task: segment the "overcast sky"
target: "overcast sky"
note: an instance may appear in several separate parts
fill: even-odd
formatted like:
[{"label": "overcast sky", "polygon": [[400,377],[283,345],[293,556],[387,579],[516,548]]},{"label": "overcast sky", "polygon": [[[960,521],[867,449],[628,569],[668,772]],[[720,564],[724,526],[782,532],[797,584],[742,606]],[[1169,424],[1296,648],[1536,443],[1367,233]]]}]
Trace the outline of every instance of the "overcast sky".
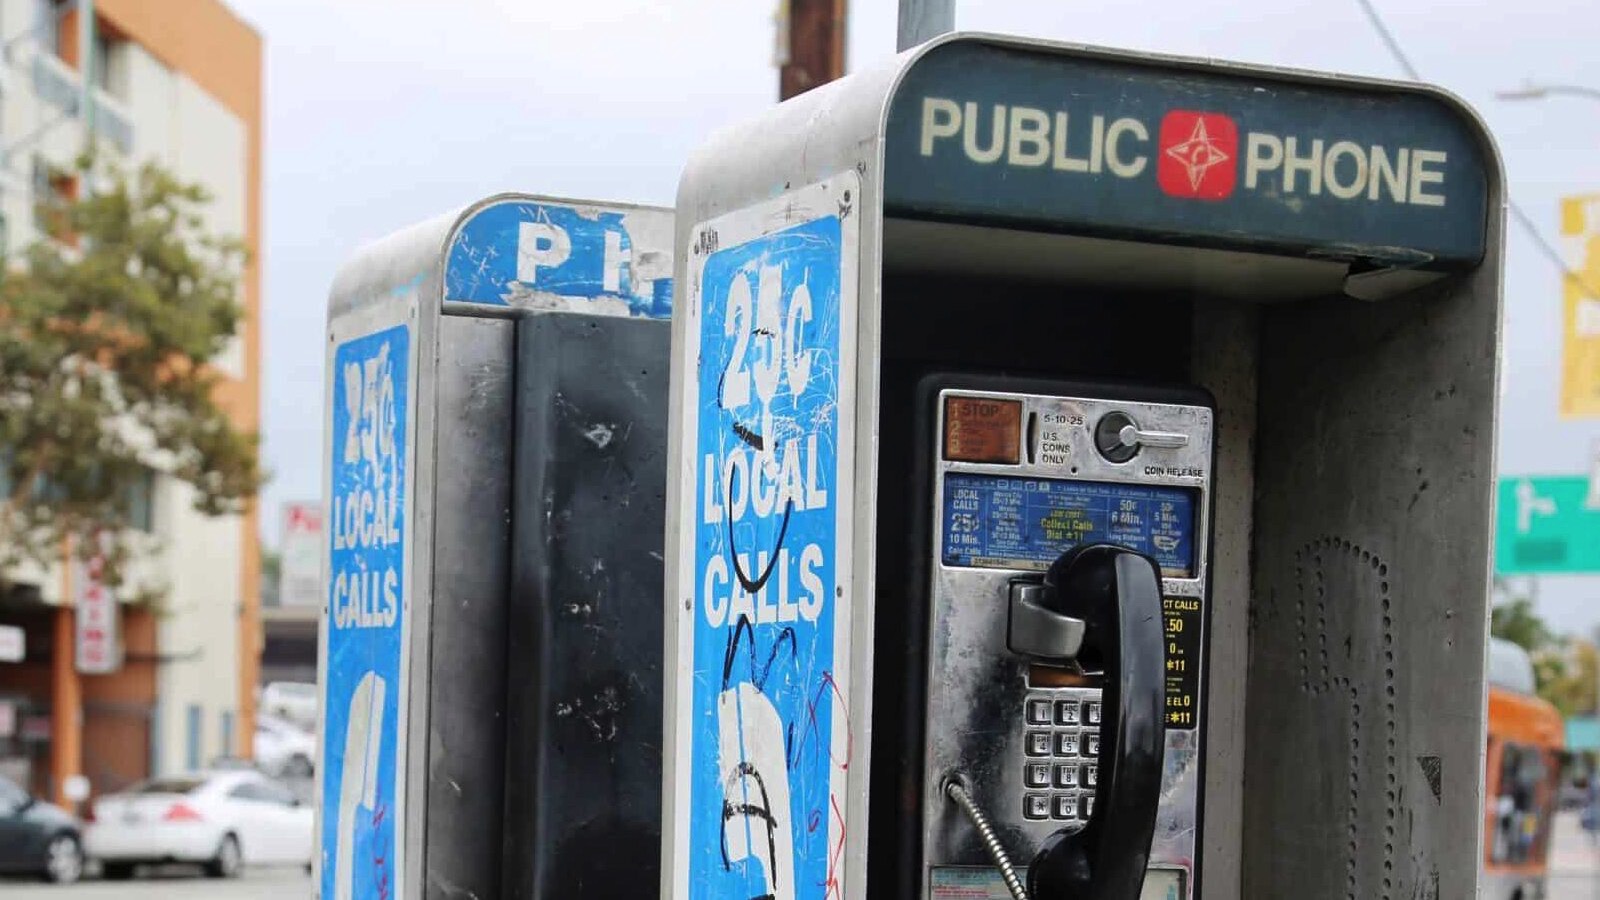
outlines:
[{"label": "overcast sky", "polygon": [[[773,21],[777,0],[227,0],[262,32],[267,49],[265,178],[265,454],[275,478],[263,501],[263,537],[276,545],[279,503],[320,494],[322,339],[327,291],[339,263],[358,245],[414,222],[501,190],[669,204],[685,156],[711,128],[749,116],[775,100]],[[1494,92],[1529,80],[1600,87],[1600,5],[1591,0],[1527,0],[1468,3],[1433,0],[1374,0],[1424,78],[1461,94],[1487,118],[1504,154],[1512,194],[1555,242],[1560,196],[1600,189],[1600,102],[1574,98],[1514,103],[1494,100]],[[1353,0],[1074,2],[1066,0],[968,0],[957,9],[957,26],[1152,51],[1389,77],[1403,75]],[[1512,228],[1507,267],[1507,318],[1500,455],[1503,474],[1584,473],[1600,423],[1558,420],[1560,298],[1558,273],[1522,231]],[[1586,630],[1600,622],[1600,577],[1543,579],[1540,607],[1558,626]],[[855,0],[850,18],[849,59],[853,71],[894,52],[895,2]]]}]

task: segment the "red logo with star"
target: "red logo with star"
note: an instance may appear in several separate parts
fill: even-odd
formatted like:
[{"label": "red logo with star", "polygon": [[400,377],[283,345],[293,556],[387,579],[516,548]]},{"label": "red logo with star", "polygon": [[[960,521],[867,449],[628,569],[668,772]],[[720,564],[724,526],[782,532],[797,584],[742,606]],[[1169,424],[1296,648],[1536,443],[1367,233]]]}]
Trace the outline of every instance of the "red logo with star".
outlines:
[{"label": "red logo with star", "polygon": [[1236,122],[1226,115],[1185,110],[1171,110],[1162,118],[1158,140],[1157,181],[1163,192],[1171,196],[1207,200],[1221,200],[1233,194],[1237,181],[1237,161],[1239,154],[1239,136]]}]

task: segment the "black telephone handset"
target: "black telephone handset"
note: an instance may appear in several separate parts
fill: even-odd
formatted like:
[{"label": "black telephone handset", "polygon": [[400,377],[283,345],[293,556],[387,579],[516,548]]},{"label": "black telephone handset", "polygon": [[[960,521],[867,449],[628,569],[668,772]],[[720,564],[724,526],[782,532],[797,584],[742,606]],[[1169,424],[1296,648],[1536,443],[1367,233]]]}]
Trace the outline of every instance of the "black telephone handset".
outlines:
[{"label": "black telephone handset", "polygon": [[1138,900],[1144,882],[1159,802],[1163,760],[1164,647],[1160,573],[1153,559],[1118,545],[1101,543],[1078,546],[1055,559],[1034,602],[1047,611],[1084,622],[1082,646],[1073,653],[1082,666],[1103,671],[1100,773],[1096,802],[1088,823],[1079,831],[1058,830],[1047,838],[1028,867],[1029,900]]}]

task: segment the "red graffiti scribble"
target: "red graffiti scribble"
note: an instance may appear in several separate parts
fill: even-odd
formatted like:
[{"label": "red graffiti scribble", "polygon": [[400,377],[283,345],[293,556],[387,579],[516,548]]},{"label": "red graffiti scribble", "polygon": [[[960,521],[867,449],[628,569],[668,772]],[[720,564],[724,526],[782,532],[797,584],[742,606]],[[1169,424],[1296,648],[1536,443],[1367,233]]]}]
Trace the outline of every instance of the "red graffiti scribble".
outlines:
[{"label": "red graffiti scribble", "polygon": [[375,807],[372,820],[372,826],[376,829],[383,821],[386,815],[386,806],[380,803]]},{"label": "red graffiti scribble", "polygon": [[846,831],[845,819],[840,809],[836,795],[830,793],[829,803],[838,826],[838,836],[836,844],[829,852],[828,867],[825,889],[825,898],[834,896],[844,898],[842,880],[838,874],[845,847]]}]

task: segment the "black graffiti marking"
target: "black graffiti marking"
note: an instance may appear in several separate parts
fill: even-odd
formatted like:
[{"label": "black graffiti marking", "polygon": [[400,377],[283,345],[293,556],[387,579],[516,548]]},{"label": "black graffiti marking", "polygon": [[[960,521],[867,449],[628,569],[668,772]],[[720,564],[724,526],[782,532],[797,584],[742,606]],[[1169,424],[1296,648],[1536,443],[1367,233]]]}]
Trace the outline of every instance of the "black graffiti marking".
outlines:
[{"label": "black graffiti marking", "polygon": [[764,437],[752,429],[737,421],[733,421],[730,426],[734,434],[747,444],[758,451],[764,451]]},{"label": "black graffiti marking", "polygon": [[792,659],[797,654],[797,641],[794,629],[787,626],[780,630],[773,643],[764,666],[757,665],[757,655],[752,624],[747,616],[740,615],[728,640],[724,660],[722,689],[727,690],[732,684],[731,677],[738,650],[745,637],[749,637],[748,648],[750,680],[758,690],[763,690],[776,662],[779,651],[786,643]]},{"label": "black graffiti marking", "polygon": [[[762,435],[751,428],[742,424],[735,418],[731,423],[731,428],[735,435],[750,446],[759,451],[764,450],[764,439]],[[725,369],[719,376],[716,390],[717,406],[732,415],[732,411],[727,408],[724,402],[724,391],[727,374]],[[762,333],[758,329],[756,333]]]},{"label": "black graffiti marking", "polygon": [[728,548],[728,553],[735,575],[746,593],[754,594],[761,590],[770,578],[779,559],[779,552],[783,546],[787,530],[793,510],[793,500],[786,501],[785,510],[778,535],[770,553],[769,561],[759,577],[753,580],[743,571],[736,548],[733,530],[731,492],[725,490],[724,509]]},{"label": "black graffiti marking", "polygon": [[[732,864],[728,851],[727,834],[727,822],[740,817],[756,817],[765,823],[769,853],[766,868],[772,879],[774,892],[755,896],[751,900],[775,900],[778,874],[776,870],[776,841],[777,819],[771,809],[770,798],[762,776],[755,766],[746,761],[741,761],[731,774],[728,783],[724,785],[724,794],[721,836],[721,850],[724,869],[731,870]],[[755,780],[760,796],[760,804],[741,803],[735,804],[727,800],[727,794],[737,780],[746,776]]]}]

